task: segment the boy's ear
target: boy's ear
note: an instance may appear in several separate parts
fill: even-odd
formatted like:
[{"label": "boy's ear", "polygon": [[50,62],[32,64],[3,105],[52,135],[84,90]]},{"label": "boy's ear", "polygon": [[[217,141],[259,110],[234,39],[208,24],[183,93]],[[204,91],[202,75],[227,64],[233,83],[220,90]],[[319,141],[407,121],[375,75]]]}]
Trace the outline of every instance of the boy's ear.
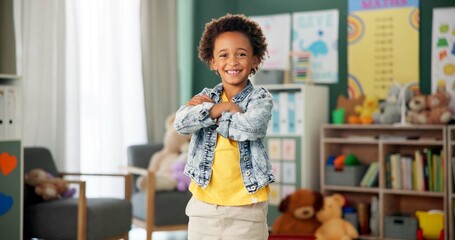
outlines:
[{"label": "boy's ear", "polygon": [[212,59],[211,62],[210,66],[211,70],[216,70],[217,69],[216,64],[216,63],[215,59]]},{"label": "boy's ear", "polygon": [[254,56],[252,60],[253,66],[252,67],[254,68],[258,66],[259,64],[259,60],[257,56]]}]

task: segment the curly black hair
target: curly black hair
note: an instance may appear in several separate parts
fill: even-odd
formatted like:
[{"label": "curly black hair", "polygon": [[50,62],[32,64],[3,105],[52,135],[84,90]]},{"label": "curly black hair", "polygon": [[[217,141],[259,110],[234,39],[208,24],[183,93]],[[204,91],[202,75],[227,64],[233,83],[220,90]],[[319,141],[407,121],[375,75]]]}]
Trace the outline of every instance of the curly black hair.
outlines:
[{"label": "curly black hair", "polygon": [[205,25],[205,29],[201,38],[198,49],[198,56],[200,60],[204,62],[210,67],[211,60],[214,58],[213,52],[215,39],[221,34],[225,32],[240,32],[247,36],[253,48],[253,54],[257,57],[259,62],[258,66],[251,70],[251,74],[255,74],[258,69],[259,64],[265,59],[266,55],[268,55],[266,39],[259,24],[242,14],[227,14],[217,19],[213,19]]}]

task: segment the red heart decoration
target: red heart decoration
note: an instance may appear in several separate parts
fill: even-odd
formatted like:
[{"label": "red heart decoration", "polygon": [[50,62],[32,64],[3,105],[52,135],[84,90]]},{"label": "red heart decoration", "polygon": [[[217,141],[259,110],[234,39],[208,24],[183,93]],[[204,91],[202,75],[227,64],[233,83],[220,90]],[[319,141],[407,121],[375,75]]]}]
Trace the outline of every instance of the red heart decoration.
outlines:
[{"label": "red heart decoration", "polygon": [[5,176],[9,174],[15,169],[17,165],[17,161],[16,157],[5,152],[4,152],[0,154],[0,169],[3,174]]}]

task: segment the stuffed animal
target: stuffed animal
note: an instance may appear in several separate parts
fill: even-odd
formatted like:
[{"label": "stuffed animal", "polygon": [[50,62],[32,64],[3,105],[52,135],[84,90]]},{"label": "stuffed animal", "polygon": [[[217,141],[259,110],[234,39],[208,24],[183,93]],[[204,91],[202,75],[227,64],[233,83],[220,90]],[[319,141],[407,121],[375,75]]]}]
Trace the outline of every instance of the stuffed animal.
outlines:
[{"label": "stuffed animal", "polygon": [[417,94],[412,97],[408,103],[408,109],[406,113],[406,122],[416,124],[421,123],[422,119],[426,119],[425,112],[427,109],[426,96],[422,94]]},{"label": "stuffed animal", "polygon": [[355,113],[358,115],[350,116],[347,122],[355,124],[361,123],[364,124],[372,124],[373,122],[373,114],[378,111],[379,111],[378,105],[379,99],[373,96],[367,96],[362,104],[363,105],[357,105],[355,108]]},{"label": "stuffed animal", "polygon": [[428,110],[426,116],[426,121],[422,121],[423,124],[445,124],[449,122],[452,116],[452,115],[448,107],[449,105],[450,99],[450,95],[442,92],[437,92],[427,96],[427,104]]},{"label": "stuffed animal", "polygon": [[[148,170],[155,172],[156,183],[155,187],[157,191],[168,190],[174,190],[177,186],[177,182],[172,175],[172,165],[178,160],[181,153],[181,149],[182,145],[187,144],[192,136],[185,136],[178,133],[173,126],[173,124],[175,117],[175,112],[167,117],[165,124],[166,131],[164,136],[163,143],[163,149],[153,154],[151,158],[148,166]],[[136,181],[136,185],[142,192],[147,190],[147,176],[140,176]]]},{"label": "stuffed animal", "polygon": [[187,158],[189,143],[187,144],[182,145],[181,149],[181,153],[178,159],[172,166],[172,175],[177,182],[177,190],[180,191],[187,191],[191,181],[191,179],[183,173],[187,160]]},{"label": "stuffed animal", "polygon": [[422,95],[417,95],[412,98],[409,103],[407,115],[407,122],[417,124],[445,124],[449,122],[452,116],[452,115],[448,107],[450,100],[450,95],[442,92],[437,92],[428,96]]},{"label": "stuffed animal", "polygon": [[350,99],[340,94],[337,100],[337,104],[336,108],[339,109],[345,109],[344,118],[344,122],[347,123],[349,122],[349,118],[356,115],[355,111],[355,107],[358,105],[360,105],[364,102],[365,98],[365,96],[364,95],[360,95],[358,98],[354,99]]},{"label": "stuffed animal", "polygon": [[[59,178],[57,178],[48,173],[44,170],[40,168],[34,168],[28,172],[25,176],[25,183],[34,187],[35,187],[35,193],[40,196],[45,200],[51,200],[63,198],[67,198],[71,197],[75,194],[76,190],[73,188],[69,188],[69,185],[64,182]],[[43,182],[44,180],[48,180],[53,178],[53,182]]]},{"label": "stuffed animal", "polygon": [[332,194],[334,195],[324,197],[324,201],[322,209],[316,213],[316,218],[322,223],[320,227],[315,231],[315,236],[317,240],[348,240],[358,238],[359,236],[357,229],[348,221],[342,218],[342,208],[345,203],[345,200],[343,196],[339,194]]},{"label": "stuffed animal", "polygon": [[[392,85],[390,88],[386,97],[383,101],[379,103],[379,108],[380,112],[377,112],[373,114],[374,123],[385,124],[390,124],[397,123],[401,121],[401,106],[403,102],[401,94],[401,86],[397,85]],[[404,93],[404,104],[410,100],[413,95],[413,93],[410,89],[406,89]]]},{"label": "stuffed animal", "polygon": [[276,219],[272,226],[272,234],[285,234],[287,235],[292,234],[309,236],[313,236],[316,229],[320,226],[320,222],[316,218],[315,214],[321,209],[323,202],[323,196],[318,192],[305,189],[299,189],[281,201],[279,207],[279,211],[283,213]]}]

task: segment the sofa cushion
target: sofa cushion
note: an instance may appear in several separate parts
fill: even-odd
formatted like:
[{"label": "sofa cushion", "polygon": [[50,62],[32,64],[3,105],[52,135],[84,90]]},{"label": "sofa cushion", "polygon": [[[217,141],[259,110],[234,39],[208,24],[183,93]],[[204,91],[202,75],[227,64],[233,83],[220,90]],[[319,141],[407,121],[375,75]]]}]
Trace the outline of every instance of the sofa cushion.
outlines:
[{"label": "sofa cushion", "polygon": [[[78,198],[70,198],[44,202],[30,206],[24,209],[24,237],[31,238],[37,236],[47,239],[77,239],[77,222]],[[132,206],[130,202],[124,199],[108,198],[89,198],[87,201],[87,240],[93,240],[104,239],[114,236],[120,236],[131,229],[132,219]]]}]

